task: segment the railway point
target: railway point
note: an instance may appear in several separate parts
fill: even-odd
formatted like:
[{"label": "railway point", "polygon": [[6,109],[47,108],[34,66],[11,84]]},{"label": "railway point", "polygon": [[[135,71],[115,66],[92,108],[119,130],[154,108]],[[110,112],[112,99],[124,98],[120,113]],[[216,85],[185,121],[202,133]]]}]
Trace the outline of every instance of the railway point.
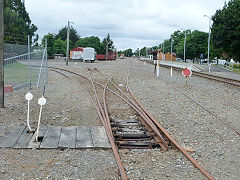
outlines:
[{"label": "railway point", "polygon": [[239,151],[240,147],[240,58],[238,50],[239,19],[240,5],[238,0],[220,1],[214,0],[206,4],[192,0],[177,5],[173,2],[154,2],[146,1],[137,3],[133,0],[117,2],[103,1],[47,1],[9,0],[0,2],[0,105],[0,179],[117,179],[171,180],[228,179],[239,179],[240,175]]}]

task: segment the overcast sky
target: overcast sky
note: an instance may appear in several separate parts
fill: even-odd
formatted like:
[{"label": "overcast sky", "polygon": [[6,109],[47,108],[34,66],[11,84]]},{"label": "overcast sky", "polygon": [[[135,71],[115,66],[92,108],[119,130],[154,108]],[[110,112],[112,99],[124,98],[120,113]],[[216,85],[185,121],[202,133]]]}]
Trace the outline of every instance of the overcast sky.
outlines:
[{"label": "overcast sky", "polygon": [[181,28],[208,32],[209,19],[203,17],[205,14],[210,16],[215,14],[216,10],[222,8],[225,0],[25,0],[26,8],[30,15],[31,20],[38,28],[37,33],[42,37],[49,32],[52,33],[58,33],[59,29],[67,25],[68,20],[73,22],[73,26],[78,32],[81,37],[96,36],[100,37],[101,41],[109,32],[114,43],[118,50],[130,48],[134,50],[147,46],[152,46],[160,44],[164,39],[168,39],[171,33]]}]

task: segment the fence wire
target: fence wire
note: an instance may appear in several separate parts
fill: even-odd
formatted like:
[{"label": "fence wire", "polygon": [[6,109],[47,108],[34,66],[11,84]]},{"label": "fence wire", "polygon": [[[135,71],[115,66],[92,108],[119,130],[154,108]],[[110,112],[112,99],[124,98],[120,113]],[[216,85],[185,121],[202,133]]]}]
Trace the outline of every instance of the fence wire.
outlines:
[{"label": "fence wire", "polygon": [[47,83],[48,79],[47,80],[48,75],[47,62],[47,55],[46,48],[34,47],[29,47],[29,50],[27,45],[11,44],[4,44],[5,48],[4,57],[4,77],[5,85],[12,85],[14,89],[17,89],[29,85],[29,87],[33,84],[44,85]]}]

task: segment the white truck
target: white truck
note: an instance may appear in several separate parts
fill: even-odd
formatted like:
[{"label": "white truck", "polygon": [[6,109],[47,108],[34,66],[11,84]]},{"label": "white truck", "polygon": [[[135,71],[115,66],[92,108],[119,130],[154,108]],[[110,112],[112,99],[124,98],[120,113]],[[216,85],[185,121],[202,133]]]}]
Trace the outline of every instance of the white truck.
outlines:
[{"label": "white truck", "polygon": [[83,62],[87,61],[91,62],[95,61],[95,49],[90,47],[87,47],[83,49]]}]

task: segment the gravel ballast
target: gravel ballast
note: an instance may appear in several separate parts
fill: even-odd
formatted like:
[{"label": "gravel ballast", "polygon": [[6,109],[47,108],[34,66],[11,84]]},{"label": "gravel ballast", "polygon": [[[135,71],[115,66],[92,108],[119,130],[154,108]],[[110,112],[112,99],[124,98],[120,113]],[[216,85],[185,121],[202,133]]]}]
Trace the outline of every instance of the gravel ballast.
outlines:
[{"label": "gravel ballast", "polygon": [[[48,65],[65,68],[87,76],[86,68],[97,68],[110,76],[120,68],[122,69],[115,81],[118,83],[125,82],[128,69],[130,69],[129,85],[133,92],[145,107],[180,144],[194,152],[188,152],[212,175],[218,179],[238,179],[240,175],[240,156],[239,152],[240,146],[239,136],[213,116],[174,88],[179,88],[211,111],[236,128],[240,129],[239,117],[240,113],[240,94],[239,89],[212,81],[193,76],[189,78],[187,87],[185,84],[185,78],[178,72],[174,71],[171,78],[169,69],[160,68],[160,78],[153,74],[154,66],[132,58],[122,60],[108,61],[92,63],[70,62],[68,67],[61,61],[50,60]],[[1,156],[0,161],[2,165],[0,169],[0,179],[103,179],[119,179],[117,165],[111,150],[96,150],[92,149],[84,150],[24,150],[0,149]],[[58,126],[97,126],[102,125],[90,100],[80,86],[56,73],[49,70],[49,83],[46,88],[46,95],[47,103],[44,107],[43,111],[42,124]],[[120,154],[129,179],[206,179],[204,175],[197,169],[178,150],[170,148],[166,153],[160,149],[130,150],[120,150]],[[6,95],[6,108],[0,110],[0,135],[5,134],[12,126],[25,124],[27,108],[24,96],[28,90],[24,88]],[[39,109],[37,102],[42,90],[35,87],[31,90],[35,98],[31,103],[31,126],[36,126]],[[103,82],[104,78],[94,73],[93,78]]]}]

